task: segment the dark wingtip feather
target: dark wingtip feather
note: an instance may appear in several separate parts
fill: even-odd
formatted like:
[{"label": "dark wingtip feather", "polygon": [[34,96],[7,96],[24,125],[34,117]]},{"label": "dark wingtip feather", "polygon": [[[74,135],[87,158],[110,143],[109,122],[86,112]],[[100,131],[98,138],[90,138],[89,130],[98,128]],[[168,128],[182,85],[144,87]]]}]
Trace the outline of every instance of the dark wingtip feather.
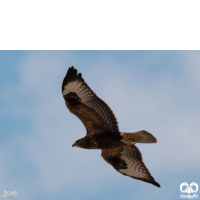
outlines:
[{"label": "dark wingtip feather", "polygon": [[160,184],[155,181],[151,182],[152,184],[160,188]]},{"label": "dark wingtip feather", "polygon": [[[139,178],[130,176],[132,178],[144,181],[145,182],[152,184],[155,186],[156,186],[160,188],[161,187],[159,183],[156,182],[153,178],[152,176],[150,180],[148,179]],[[126,175],[125,173],[124,175]],[[122,174],[123,174],[123,173],[122,172]]]},{"label": "dark wingtip feather", "polygon": [[76,80],[77,79],[82,79],[82,75],[81,73],[77,74],[77,69],[76,69],[72,66],[70,67],[69,68],[67,72],[62,84],[62,90],[63,92],[64,88],[67,84],[68,83]]}]

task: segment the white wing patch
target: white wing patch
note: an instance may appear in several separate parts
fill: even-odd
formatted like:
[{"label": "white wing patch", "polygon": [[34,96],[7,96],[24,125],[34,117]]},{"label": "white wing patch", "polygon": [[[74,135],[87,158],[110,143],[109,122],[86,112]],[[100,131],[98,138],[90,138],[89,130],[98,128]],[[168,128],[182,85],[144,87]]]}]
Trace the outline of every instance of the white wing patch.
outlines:
[{"label": "white wing patch", "polygon": [[87,101],[91,99],[92,99],[92,98],[94,95],[89,89],[84,86],[86,85],[81,82],[75,81],[77,82],[73,81],[75,82],[71,82],[67,84],[64,88],[63,92],[63,96],[71,92],[75,92],[79,97],[81,100],[81,102],[86,104]]},{"label": "white wing patch", "polygon": [[148,175],[147,170],[142,163],[142,161],[138,160],[136,156],[137,156],[135,152],[133,150],[129,150],[126,146],[126,148],[123,147],[123,150],[120,157],[125,161],[127,165],[127,169],[121,169],[118,171],[129,176],[131,176],[137,178],[147,178],[149,177],[149,173]]}]

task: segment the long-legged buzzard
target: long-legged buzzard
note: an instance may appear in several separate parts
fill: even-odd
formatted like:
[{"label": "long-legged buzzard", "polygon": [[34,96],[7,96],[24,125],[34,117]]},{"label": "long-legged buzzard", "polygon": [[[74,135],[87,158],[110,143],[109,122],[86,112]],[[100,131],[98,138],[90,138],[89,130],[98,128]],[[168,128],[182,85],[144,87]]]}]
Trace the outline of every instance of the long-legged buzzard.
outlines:
[{"label": "long-legged buzzard", "polygon": [[75,115],[81,120],[85,127],[87,132],[86,136],[76,141],[72,146],[76,146],[81,148],[90,149],[102,149],[102,154],[101,154],[105,161],[112,165],[116,170],[124,175],[150,183],[158,187],[161,187],[153,178],[143,162],[141,154],[139,150],[135,145],[135,143],[156,143],[157,139],[151,134],[144,130],[132,133],[119,132],[118,124],[114,114],[107,104],[97,96],[85,82],[83,78],[81,73],[77,73],[77,71],[72,65],[68,70],[66,75],[63,81],[62,88],[62,92],[66,105],[71,113]]}]

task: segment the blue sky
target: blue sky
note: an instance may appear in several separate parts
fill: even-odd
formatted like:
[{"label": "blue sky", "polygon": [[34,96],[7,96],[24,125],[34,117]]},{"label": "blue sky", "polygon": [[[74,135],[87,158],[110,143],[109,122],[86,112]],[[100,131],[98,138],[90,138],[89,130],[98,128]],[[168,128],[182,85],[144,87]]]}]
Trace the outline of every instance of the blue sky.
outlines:
[{"label": "blue sky", "polygon": [[[200,148],[199,143],[200,137],[199,130],[200,106],[199,102],[200,96],[200,51],[0,51],[0,112],[0,157],[1,161],[0,172],[0,193],[7,189],[12,190],[17,189],[18,195],[14,199],[42,199],[46,200],[55,199],[134,199],[180,199],[180,183],[185,182],[195,182],[200,184],[199,170],[200,166],[200,159],[198,155]],[[61,84],[68,68],[73,65],[82,74],[84,79],[97,95],[109,105],[115,114],[121,131],[130,132],[146,130],[153,134],[158,140],[158,144],[137,144],[143,156],[144,162],[155,179],[160,184],[161,188],[124,176],[117,172],[107,163],[102,159],[100,150],[86,150],[72,147],[74,141],[84,136],[86,132],[81,122],[69,112],[65,105],[61,92]]]}]

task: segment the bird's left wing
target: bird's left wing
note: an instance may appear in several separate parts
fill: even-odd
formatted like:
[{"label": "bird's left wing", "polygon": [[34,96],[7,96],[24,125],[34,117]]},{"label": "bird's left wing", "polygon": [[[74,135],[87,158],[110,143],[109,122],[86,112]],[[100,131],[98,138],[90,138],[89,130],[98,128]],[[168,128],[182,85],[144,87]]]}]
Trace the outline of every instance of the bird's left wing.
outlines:
[{"label": "bird's left wing", "polygon": [[116,170],[124,175],[150,183],[158,187],[160,187],[160,186],[154,179],[151,175],[149,171],[146,167],[144,163],[143,164],[142,156],[139,150],[136,146],[131,147],[124,144],[122,144],[118,146],[118,147],[110,149],[102,149],[102,154],[101,154],[105,161],[112,165]]},{"label": "bird's left wing", "polygon": [[62,88],[62,93],[69,111],[76,115],[82,122],[84,125],[87,131],[87,135],[92,135],[99,132],[106,131],[114,132],[118,132],[118,124],[116,119],[112,111],[106,103],[97,96],[85,82],[83,78],[81,73],[77,73],[77,71],[73,66],[68,69],[68,70],[66,75],[63,81]]}]

